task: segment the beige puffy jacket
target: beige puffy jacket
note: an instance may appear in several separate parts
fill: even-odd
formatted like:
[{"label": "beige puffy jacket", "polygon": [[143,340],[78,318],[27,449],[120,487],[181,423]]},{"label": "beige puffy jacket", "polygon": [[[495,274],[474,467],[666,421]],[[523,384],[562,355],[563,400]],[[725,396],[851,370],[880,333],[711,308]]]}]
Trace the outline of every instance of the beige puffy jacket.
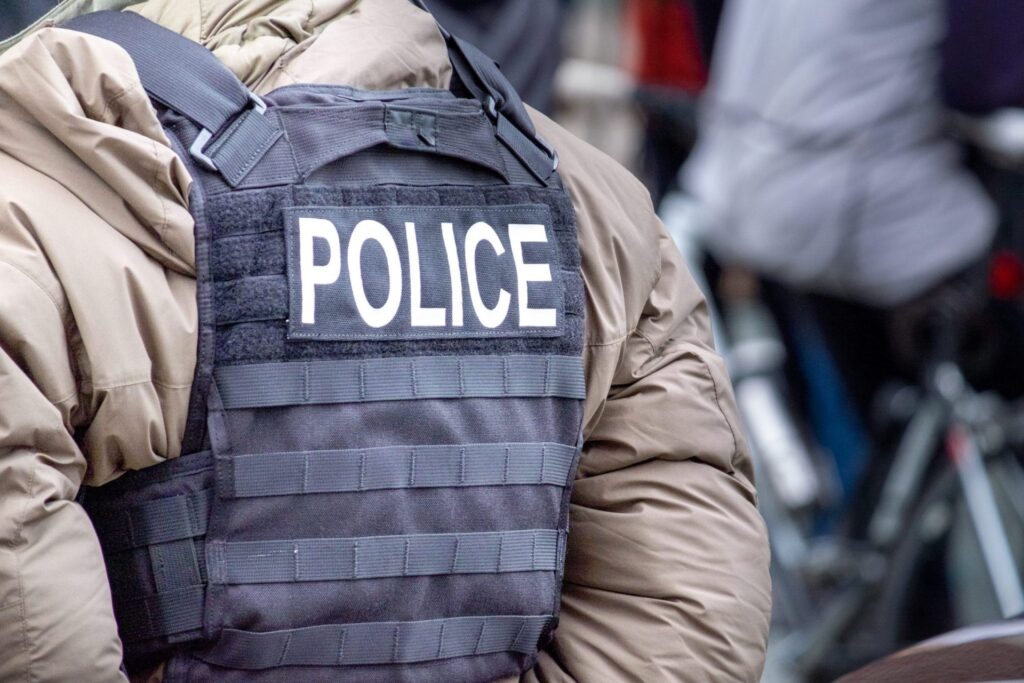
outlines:
[{"label": "beige puffy jacket", "polygon": [[[194,368],[197,327],[192,221],[186,206],[191,179],[169,146],[127,54],[105,40],[51,27],[72,15],[128,4],[122,0],[67,0],[24,36],[0,45],[0,468],[0,681],[120,681],[121,654],[102,557],[91,523],[74,499],[81,485],[103,485],[122,473],[178,457]],[[542,116],[534,115],[539,131],[560,150],[562,174],[577,208],[587,302],[585,450],[572,498],[572,522],[560,628],[526,681],[757,681],[763,661],[770,602],[766,536],[755,502],[750,463],[723,363],[712,349],[705,305],[639,183],[616,164]],[[405,0],[151,0],[130,8],[208,47],[257,93],[295,82],[337,83],[375,89],[447,85],[451,67],[432,19]]]}]

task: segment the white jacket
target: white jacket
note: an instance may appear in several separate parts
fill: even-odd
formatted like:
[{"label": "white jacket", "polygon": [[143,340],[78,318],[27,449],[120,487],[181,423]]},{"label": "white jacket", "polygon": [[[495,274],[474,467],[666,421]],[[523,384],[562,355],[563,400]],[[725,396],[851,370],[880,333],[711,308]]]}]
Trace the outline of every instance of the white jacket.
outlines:
[{"label": "white jacket", "polygon": [[698,147],[685,170],[685,183],[711,217],[713,228],[709,237],[713,251],[725,262],[740,262],[768,276],[799,287],[881,306],[895,305],[916,296],[979,257],[988,247],[995,227],[994,210],[974,179],[960,165],[959,150],[945,135],[943,109],[938,93],[939,44],[946,28],[942,0],[731,0],[723,20]]}]

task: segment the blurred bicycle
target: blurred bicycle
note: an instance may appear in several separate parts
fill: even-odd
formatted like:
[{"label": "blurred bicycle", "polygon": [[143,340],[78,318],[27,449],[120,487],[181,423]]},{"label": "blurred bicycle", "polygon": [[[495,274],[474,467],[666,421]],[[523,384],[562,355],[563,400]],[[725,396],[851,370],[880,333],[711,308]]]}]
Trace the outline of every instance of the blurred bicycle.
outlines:
[{"label": "blurred bicycle", "polygon": [[[918,381],[888,384],[875,398],[873,464],[851,498],[837,503],[838,475],[787,385],[787,345],[777,316],[762,299],[755,279],[731,274],[714,291],[704,283],[714,315],[717,341],[729,364],[758,467],[761,506],[772,540],[776,604],[770,680],[826,680],[917,640],[956,627],[1024,613],[1024,496],[1024,403],[992,390],[978,390],[965,378],[994,370],[992,338],[1020,321],[1024,271],[1015,203],[1024,193],[1024,140],[1022,119],[1000,118],[963,124],[982,162],[980,167],[1005,216],[1001,242],[986,261],[989,269],[949,282],[919,304],[903,309],[893,329],[892,345],[904,356],[917,357]],[[664,201],[661,214],[697,277],[705,272],[704,227],[696,206],[679,193]],[[822,534],[822,519],[830,515],[838,519]]]}]

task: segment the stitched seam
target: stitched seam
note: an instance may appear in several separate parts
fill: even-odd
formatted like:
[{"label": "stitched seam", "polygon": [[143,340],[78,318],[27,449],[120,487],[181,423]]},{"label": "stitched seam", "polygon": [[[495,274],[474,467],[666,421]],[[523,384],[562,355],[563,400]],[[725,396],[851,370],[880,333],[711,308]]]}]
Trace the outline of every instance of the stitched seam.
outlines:
[{"label": "stitched seam", "polygon": [[56,406],[66,403],[78,398],[78,391],[76,387],[72,392],[65,396],[59,399],[51,402]]},{"label": "stitched seam", "polygon": [[20,602],[19,609],[19,615],[22,626],[23,650],[25,657],[25,675],[29,681],[35,680],[32,669],[31,642],[29,638],[27,617],[21,568],[21,562],[16,551],[14,554],[17,562],[17,575],[18,593]]},{"label": "stitched seam", "polygon": [[206,14],[202,0],[197,0],[197,8],[198,6],[200,20],[199,35],[200,42],[205,42],[207,37],[206,32]]},{"label": "stitched seam", "polygon": [[[63,322],[67,315],[67,311],[43,285],[32,275],[21,268],[7,261],[0,260],[0,265],[5,265],[28,280],[40,290],[53,304],[61,318]],[[67,324],[65,320],[65,328]]]},{"label": "stitched seam", "polygon": [[[303,173],[297,159],[294,146],[290,138],[287,127],[285,122],[286,118],[279,115],[278,119],[280,123],[281,136],[285,143],[285,147],[293,164],[293,168],[295,177],[300,180],[304,180],[308,174]],[[286,227],[279,229],[275,228],[255,233],[240,233],[219,237],[213,237],[214,240],[226,239],[235,235],[242,236],[257,234],[288,232]],[[290,192],[290,197],[294,205],[295,200],[294,191],[294,186],[292,186]]]},{"label": "stitched seam", "polygon": [[628,333],[611,340],[602,342],[587,342],[586,346],[590,348],[595,348],[611,346],[623,343],[628,337],[636,331],[636,327]]},{"label": "stitched seam", "polygon": [[[261,155],[265,155],[282,135],[279,131],[277,135],[272,135],[261,144],[256,146],[252,152],[240,167],[238,174],[238,184],[242,183],[247,175],[251,172],[254,165],[261,157]],[[233,131],[236,132],[241,128],[241,124]],[[231,137],[229,133],[226,137]]]},{"label": "stitched seam", "polygon": [[25,518],[27,517],[28,511],[34,491],[36,480],[36,474],[34,470],[29,474],[28,487],[28,497],[23,508],[20,516],[15,526],[14,538],[11,543],[12,550],[16,543],[23,541],[22,535]]},{"label": "stitched seam", "polygon": [[132,379],[110,384],[102,384],[104,385],[93,384],[91,393],[135,386],[145,384],[151,384],[158,385],[164,388],[176,390],[190,388],[191,384],[170,384],[159,381],[152,378],[147,377],[140,379]]},{"label": "stitched seam", "polygon": [[155,227],[162,243],[168,247],[166,234],[169,227],[168,223],[166,202],[157,189],[160,174],[159,151],[157,143],[151,140],[153,156],[153,173],[150,188],[160,207],[161,216],[159,225]]},{"label": "stitched seam", "polygon": [[107,100],[101,115],[101,120],[105,120],[110,112],[112,105],[126,95],[138,89],[141,85],[141,83],[137,82],[128,85]]},{"label": "stitched seam", "polygon": [[22,539],[23,527],[34,492],[36,478],[36,474],[33,470],[29,475],[28,486],[28,497],[22,510],[20,517],[15,526],[15,537],[12,542],[12,552],[17,564],[17,571],[18,592],[20,604],[19,613],[21,621],[23,641],[23,649],[26,657],[25,668],[26,680],[33,681],[37,680],[32,671],[32,656],[27,615],[27,611],[20,559],[18,550],[13,545]]},{"label": "stitched seam", "polygon": [[278,70],[286,76],[291,79],[293,85],[300,84],[301,81],[293,74],[288,70],[289,69],[282,64],[277,67]]},{"label": "stitched seam", "polygon": [[[641,338],[642,340],[646,342],[650,349],[652,356],[657,356],[659,352],[659,348],[655,346],[654,342],[643,332],[638,328],[634,328],[634,334]],[[672,341],[673,340],[669,340],[666,345]]]},{"label": "stitched seam", "polygon": [[162,388],[174,390],[190,389],[192,384],[191,382],[187,383],[170,383],[155,379],[149,380],[155,385],[162,387]]},{"label": "stitched seam", "polygon": [[713,386],[714,390],[716,405],[723,420],[729,429],[733,444],[733,448],[730,460],[730,470],[739,450],[737,436],[732,424],[726,415],[722,407],[720,397],[719,387],[709,366],[705,360],[698,354],[694,354],[700,362]]}]

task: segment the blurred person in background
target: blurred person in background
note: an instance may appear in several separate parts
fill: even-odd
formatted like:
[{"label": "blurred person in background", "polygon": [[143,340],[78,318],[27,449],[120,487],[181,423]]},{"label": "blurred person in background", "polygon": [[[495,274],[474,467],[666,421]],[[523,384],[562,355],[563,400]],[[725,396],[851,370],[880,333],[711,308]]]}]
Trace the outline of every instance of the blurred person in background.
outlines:
[{"label": "blurred person in background", "polygon": [[[956,446],[921,446],[928,403],[914,400],[897,409],[893,395],[926,396],[940,385],[936,368],[961,372],[971,387],[1018,398],[1022,390],[1020,315],[1021,182],[1019,168],[993,168],[988,149],[960,146],[968,126],[949,107],[976,113],[1024,104],[1023,5],[995,0],[850,0],[846,2],[731,0],[726,5],[702,113],[698,145],[682,177],[707,220],[705,239],[725,273],[717,287],[728,332],[739,329],[728,314],[760,307],[781,323],[788,360],[784,397],[799,405],[794,421],[812,427],[814,445],[832,457],[797,464],[827,472],[828,491],[807,521],[807,539],[842,548],[840,564],[851,567],[862,540],[879,549],[900,591],[916,598],[884,613],[898,615],[906,640],[1016,611],[1013,600],[991,609],[985,606],[994,574],[981,566],[979,547],[944,538],[929,525],[929,551],[914,558],[915,573],[895,569],[915,552],[904,550],[924,534],[900,523],[881,533],[888,503],[937,511],[933,496],[921,502],[906,476],[906,454],[926,453],[922,471],[941,471]],[[986,680],[978,653],[958,652],[951,659],[920,653],[920,660],[934,659],[924,676],[912,677],[899,659],[856,680]],[[830,678],[871,648],[891,649],[871,619],[851,626],[840,647],[819,649]],[[1020,538],[1004,531],[991,518],[973,521],[982,538]],[[1008,274],[995,269],[1006,243],[1017,249]],[[832,602],[816,596],[812,611],[827,615],[846,593]],[[1011,202],[990,190],[1015,172],[1018,179],[999,184],[1018,195]],[[797,567],[814,565],[816,545],[810,545]],[[1020,574],[1015,554],[1003,576]],[[1010,483],[1007,496],[1019,499],[1019,486]],[[759,330],[754,340],[777,339]]]},{"label": "blurred person in background", "polygon": [[946,26],[943,0],[854,0],[837,4],[800,0],[782,3],[734,0],[728,5],[706,102],[700,143],[687,170],[687,187],[713,216],[715,229],[708,237],[722,260],[744,262],[779,281],[885,308],[906,302],[982,257],[994,232],[994,212],[979,185],[960,164],[960,152],[946,134],[946,117],[939,86],[940,49]]},{"label": "blurred person in background", "polygon": [[946,111],[940,88],[941,49],[947,26],[946,0],[851,0],[847,2],[733,0],[727,3],[706,98],[698,145],[684,172],[686,188],[694,195],[713,226],[706,237],[715,256],[726,265],[740,265],[787,286],[820,295],[817,308],[840,365],[847,368],[856,400],[865,408],[881,380],[896,371],[882,331],[896,308],[918,317],[945,293],[949,282],[974,290],[997,225],[994,208],[975,178],[962,166],[961,151],[948,135]]},{"label": "blurred person in background", "polygon": [[656,203],[675,185],[678,172],[693,148],[697,135],[697,100],[707,83],[709,65],[723,0],[627,0],[625,14],[632,75],[637,83],[635,100],[643,119],[643,140],[641,152],[641,164],[643,177]]}]

